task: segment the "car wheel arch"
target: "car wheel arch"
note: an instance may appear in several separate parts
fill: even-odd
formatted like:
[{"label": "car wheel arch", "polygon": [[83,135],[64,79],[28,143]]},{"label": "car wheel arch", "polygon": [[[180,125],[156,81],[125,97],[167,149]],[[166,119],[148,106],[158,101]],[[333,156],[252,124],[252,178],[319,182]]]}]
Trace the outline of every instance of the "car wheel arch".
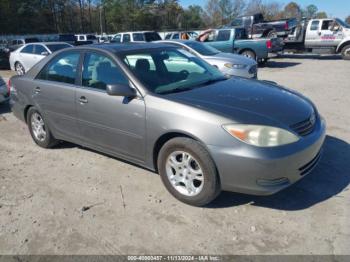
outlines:
[{"label": "car wheel arch", "polygon": [[29,109],[32,107],[34,107],[34,105],[28,105],[26,106],[25,107],[23,113],[24,119],[27,124],[27,118]]},{"label": "car wheel arch", "polygon": [[[199,143],[208,151],[209,155],[211,155],[209,150],[205,143],[202,141],[197,137],[191,134],[189,134],[185,132],[178,131],[174,131],[172,132],[168,132],[164,134],[163,134],[158,138],[154,144],[153,148],[153,152],[152,157],[153,155],[153,162],[152,160],[153,166],[155,171],[158,172],[158,168],[157,164],[159,153],[162,147],[170,140],[174,138],[180,137],[193,139],[195,141]],[[212,158],[214,164],[217,170],[218,170],[216,166],[215,160]],[[220,176],[219,174],[219,178],[220,180]]]}]

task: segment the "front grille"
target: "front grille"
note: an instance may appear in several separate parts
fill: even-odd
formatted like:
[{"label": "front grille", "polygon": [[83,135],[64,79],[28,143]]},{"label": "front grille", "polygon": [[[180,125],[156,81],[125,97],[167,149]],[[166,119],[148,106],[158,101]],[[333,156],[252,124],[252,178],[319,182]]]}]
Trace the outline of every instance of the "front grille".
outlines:
[{"label": "front grille", "polygon": [[315,126],[316,120],[316,118],[314,114],[311,117],[306,120],[300,122],[290,126],[291,129],[301,136],[306,136],[311,133],[313,132]]},{"label": "front grille", "polygon": [[314,167],[315,167],[319,160],[321,155],[321,150],[312,160],[303,166],[299,168],[300,174],[302,176],[303,176],[311,172]]},{"label": "front grille", "polygon": [[257,66],[255,65],[253,66],[249,69],[249,73],[251,74],[255,74],[257,71]]}]

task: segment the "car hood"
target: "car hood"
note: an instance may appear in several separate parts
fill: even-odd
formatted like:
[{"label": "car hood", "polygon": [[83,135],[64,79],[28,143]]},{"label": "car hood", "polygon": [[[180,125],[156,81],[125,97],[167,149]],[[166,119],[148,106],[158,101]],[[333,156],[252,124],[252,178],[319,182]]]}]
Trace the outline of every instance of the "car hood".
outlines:
[{"label": "car hood", "polygon": [[205,56],[206,59],[210,59],[217,60],[219,59],[225,61],[237,64],[241,64],[248,65],[252,66],[257,64],[255,60],[245,57],[241,55],[236,55],[236,54],[220,52],[220,53],[217,54],[212,56]]},{"label": "car hood", "polygon": [[261,81],[247,80],[239,78],[231,78],[231,79],[219,82],[187,91],[166,95],[168,99],[206,110],[233,120],[234,122],[250,124],[258,124],[290,126],[310,118],[314,112],[314,108],[309,100],[294,92],[273,84],[266,83]]}]

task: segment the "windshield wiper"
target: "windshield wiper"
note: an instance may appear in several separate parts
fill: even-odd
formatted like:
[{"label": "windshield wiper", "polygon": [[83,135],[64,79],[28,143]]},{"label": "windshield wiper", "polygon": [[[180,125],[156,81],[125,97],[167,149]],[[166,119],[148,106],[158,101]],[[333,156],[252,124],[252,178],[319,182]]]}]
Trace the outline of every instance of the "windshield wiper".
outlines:
[{"label": "windshield wiper", "polygon": [[173,89],[162,92],[157,93],[160,94],[165,94],[176,93],[186,91],[193,89],[194,88],[188,87],[179,87],[174,89]]},{"label": "windshield wiper", "polygon": [[198,85],[208,85],[212,84],[216,82],[227,80],[228,79],[224,77],[220,77],[220,78],[209,79],[205,81],[198,83]]}]

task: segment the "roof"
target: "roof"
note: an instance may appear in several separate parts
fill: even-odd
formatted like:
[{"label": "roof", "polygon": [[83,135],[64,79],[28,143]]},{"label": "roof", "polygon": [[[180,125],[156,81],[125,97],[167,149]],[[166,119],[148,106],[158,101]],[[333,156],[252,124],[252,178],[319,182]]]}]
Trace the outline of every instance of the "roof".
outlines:
[{"label": "roof", "polygon": [[111,52],[117,52],[131,51],[149,49],[161,48],[170,47],[174,47],[170,45],[157,43],[158,44],[152,43],[125,43],[117,44],[113,43],[111,44],[95,44],[82,46],[74,47],[74,49],[98,49],[107,50]]}]

